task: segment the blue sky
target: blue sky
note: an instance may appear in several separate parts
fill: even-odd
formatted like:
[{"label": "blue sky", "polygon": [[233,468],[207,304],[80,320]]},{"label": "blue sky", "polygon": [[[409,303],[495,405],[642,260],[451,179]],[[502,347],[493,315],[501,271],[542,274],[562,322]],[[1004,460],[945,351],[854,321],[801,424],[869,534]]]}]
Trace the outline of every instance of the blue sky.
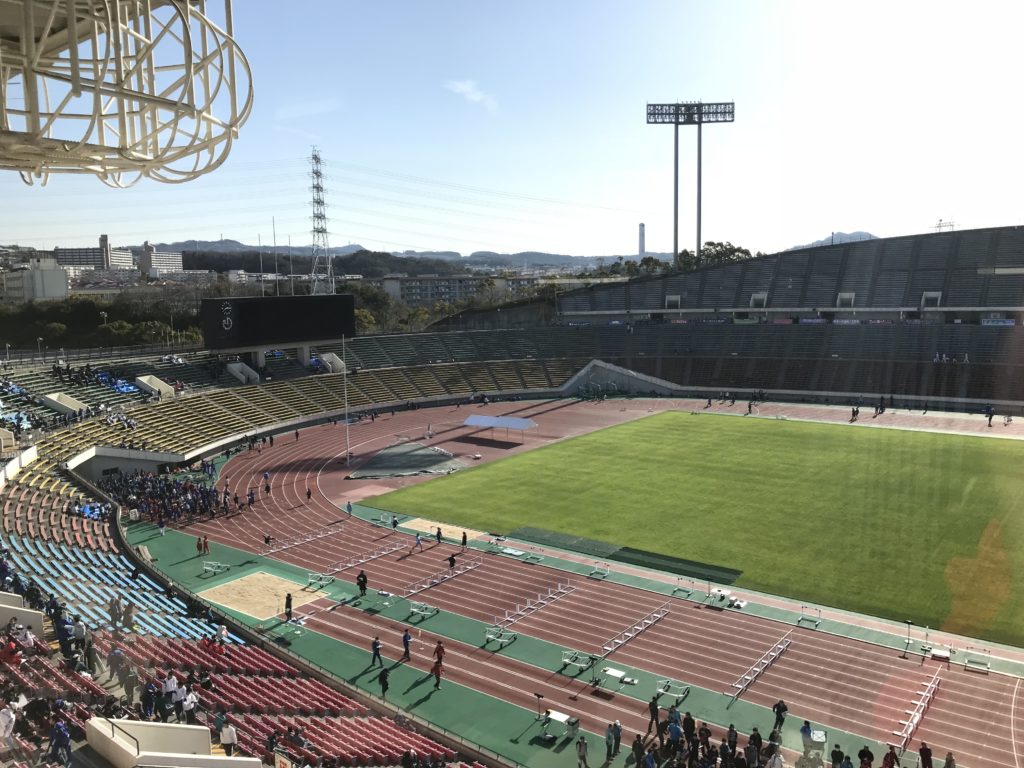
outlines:
[{"label": "blue sky", "polygon": [[[963,228],[1024,223],[1024,109],[1019,81],[1024,68],[1024,3],[614,2],[605,0],[521,1],[516,3],[310,0],[284,4],[267,0],[235,0],[235,36],[250,61],[256,90],[254,110],[223,168],[184,186],[145,181],[128,190],[111,190],[89,177],[53,176],[46,187],[26,187],[14,173],[0,173],[0,242],[40,247],[92,244],[103,231],[116,243],[227,238],[269,244],[275,216],[278,244],[310,242],[308,154],[315,143],[326,161],[331,245],[355,242],[376,250],[543,251],[588,255],[636,253],[638,223],[646,222],[648,252],[672,250],[672,128],[645,125],[647,101],[736,101],[736,122],[704,129],[703,239],[726,240],[768,252],[856,228],[884,237],[926,231],[941,217]],[[680,130],[680,247],[694,247],[696,130]]]}]

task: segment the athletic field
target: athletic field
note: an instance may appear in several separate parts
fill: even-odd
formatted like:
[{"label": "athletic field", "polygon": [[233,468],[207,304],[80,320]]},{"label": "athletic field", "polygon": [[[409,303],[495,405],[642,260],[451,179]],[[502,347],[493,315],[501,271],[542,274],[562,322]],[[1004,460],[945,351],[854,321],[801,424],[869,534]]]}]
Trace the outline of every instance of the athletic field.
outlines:
[{"label": "athletic field", "polygon": [[509,532],[525,525],[737,570],[735,585],[1017,645],[1024,645],[1024,444],[1016,441],[894,430],[669,412],[600,431],[381,496],[368,503],[374,507],[488,531]]}]

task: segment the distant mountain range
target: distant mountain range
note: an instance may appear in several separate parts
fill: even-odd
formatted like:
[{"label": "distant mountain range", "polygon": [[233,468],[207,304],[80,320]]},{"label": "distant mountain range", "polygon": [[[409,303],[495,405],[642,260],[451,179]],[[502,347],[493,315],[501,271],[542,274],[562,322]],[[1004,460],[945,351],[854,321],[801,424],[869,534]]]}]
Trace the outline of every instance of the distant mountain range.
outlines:
[{"label": "distant mountain range", "polygon": [[[312,248],[310,245],[296,246],[279,245],[276,249],[270,244],[256,245],[248,245],[232,239],[224,239],[215,241],[191,240],[168,243],[153,243],[154,247],[159,251],[172,252],[236,253],[241,252],[254,252],[262,249],[264,253],[271,254],[275,252],[283,255],[310,256]],[[366,249],[357,244],[329,248],[332,256],[349,255]],[[124,246],[134,250],[141,250],[141,245],[135,246]]]},{"label": "distant mountain range", "polygon": [[[408,251],[390,252],[398,258],[411,258],[432,259],[449,262],[458,262],[469,268],[553,268],[581,270],[615,262],[620,255],[596,256],[578,256],[531,251],[508,254],[486,251],[477,251],[465,256],[455,251]],[[261,247],[230,239],[213,241],[193,240],[154,244],[159,251],[236,254],[242,252],[255,252]],[[825,238],[809,243],[792,247],[786,250],[795,250],[877,238],[873,234],[862,231],[850,232],[837,232]],[[262,244],[263,254],[276,253],[280,255],[309,256],[311,252],[311,245],[294,246],[280,245],[275,249],[272,245]],[[359,244],[330,247],[331,256],[345,256],[368,250]],[[663,261],[672,262],[672,253],[647,252],[644,256],[652,256]],[[624,260],[640,260],[637,254],[626,254],[621,256]],[[132,250],[141,250],[141,246],[130,246]]]},{"label": "distant mountain range", "polygon": [[[575,256],[537,252],[523,252],[512,254],[500,254],[495,252],[479,251],[466,256],[454,251],[408,251],[391,252],[395,257],[433,259],[462,263],[468,268],[508,268],[569,267],[582,269],[594,266],[600,261],[609,264],[617,260],[619,256]],[[193,240],[154,244],[158,251],[214,253],[230,254],[257,251],[261,247],[229,239],[215,241]],[[275,250],[272,245],[262,244],[263,254],[277,253],[281,255],[310,256],[311,245],[295,246],[279,245]],[[368,250],[358,243],[329,248],[331,256],[344,256]],[[670,254],[646,253],[651,256],[669,261]],[[626,260],[636,260],[640,258],[635,254],[622,256]],[[133,250],[141,250],[141,246],[128,246]]]},{"label": "distant mountain range", "polygon": [[864,240],[878,239],[875,235],[862,231],[857,231],[851,233],[837,232],[833,233],[828,237],[806,244],[792,247],[786,250],[794,250],[824,246]]}]

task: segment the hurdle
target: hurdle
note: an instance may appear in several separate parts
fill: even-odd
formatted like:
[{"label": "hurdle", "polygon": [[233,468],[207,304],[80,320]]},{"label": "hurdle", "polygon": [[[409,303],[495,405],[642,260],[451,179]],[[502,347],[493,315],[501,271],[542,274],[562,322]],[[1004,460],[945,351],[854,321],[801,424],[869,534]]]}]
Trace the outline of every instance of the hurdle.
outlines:
[{"label": "hurdle", "polygon": [[657,609],[644,617],[631,627],[621,632],[602,645],[602,654],[600,658],[605,658],[662,619],[669,613],[669,603],[666,602]]},{"label": "hurdle", "polygon": [[290,643],[290,637],[300,637],[305,635],[305,628],[295,623],[281,622],[274,620],[269,620],[255,625],[255,628],[258,633],[265,635],[277,642]]},{"label": "hurdle", "polygon": [[337,526],[343,521],[339,520],[327,526],[291,537],[285,539],[273,541],[270,545],[265,546],[261,549],[260,554],[266,556],[297,546],[329,536],[337,531]]},{"label": "hurdle", "polygon": [[518,636],[517,633],[506,628],[497,626],[488,626],[485,631],[485,637],[484,644],[485,646],[492,642],[497,642],[502,649],[506,645],[516,640]]},{"label": "hurdle", "polygon": [[[729,703],[730,706],[752,683],[786,651],[791,644],[790,636],[794,630],[790,630],[770,649],[742,675],[732,684],[732,697]],[[724,692],[727,696],[730,691]]]},{"label": "hurdle", "polygon": [[331,584],[335,579],[334,575],[314,572],[308,572],[307,575],[306,589],[313,587],[315,592]]},{"label": "hurdle", "polygon": [[231,565],[215,561],[204,561],[203,566],[203,574],[220,574],[230,570],[230,566]]},{"label": "hurdle", "polygon": [[991,669],[991,650],[973,646],[967,646],[964,648],[965,654],[963,662],[964,669],[977,672],[984,674],[988,674]]},{"label": "hurdle", "polygon": [[798,626],[804,623],[810,624],[812,628],[817,629],[820,624],[822,619],[821,608],[807,605],[800,605],[800,615],[795,622]]},{"label": "hurdle", "polygon": [[503,617],[496,616],[493,623],[497,627],[507,628],[555,601],[572,593],[577,588],[570,582],[563,583],[559,582],[556,587],[548,589],[546,593],[540,593],[536,600],[529,600],[524,604],[517,604],[515,610],[506,610]]},{"label": "hurdle", "polygon": [[671,696],[675,698],[675,703],[677,706],[690,694],[690,686],[684,683],[675,681],[671,679],[665,679],[656,681],[656,686],[655,693],[657,697],[666,696]]},{"label": "hurdle", "polygon": [[580,671],[584,671],[593,666],[600,657],[573,650],[562,650],[561,671],[564,671],[568,667],[572,667]]},{"label": "hurdle", "polygon": [[403,595],[408,598],[418,593],[468,572],[482,565],[482,556],[477,556],[464,559],[456,565],[455,569],[446,569],[435,573],[425,578],[410,583],[403,591]]},{"label": "hurdle", "polygon": [[410,601],[410,615],[416,617],[423,619],[429,618],[435,615],[439,612],[439,608],[419,601]]},{"label": "hurdle", "polygon": [[353,567],[364,564],[402,549],[406,548],[407,542],[403,541],[395,541],[380,546],[370,551],[357,554],[344,561],[335,564],[329,571],[332,575]]},{"label": "hurdle", "polygon": [[898,740],[887,742],[891,746],[896,747],[902,754],[911,740],[921,720],[926,712],[938,689],[941,680],[940,675],[942,669],[937,669],[930,680],[920,683],[924,687],[918,694],[918,698],[912,701],[913,708],[905,711],[908,719],[899,721],[900,729],[891,732]]},{"label": "hurdle", "polygon": [[608,577],[610,573],[610,566],[606,563],[602,563],[599,561],[595,561],[594,568],[587,574],[588,578],[599,579],[604,579]]},{"label": "hurdle", "polygon": [[691,578],[679,576],[677,579],[676,585],[672,591],[673,595],[681,593],[686,597],[690,597],[695,590],[695,581]]},{"label": "hurdle", "polygon": [[389,528],[391,528],[393,521],[398,521],[398,516],[390,513],[381,512],[378,516],[370,519],[369,522],[374,525]]}]

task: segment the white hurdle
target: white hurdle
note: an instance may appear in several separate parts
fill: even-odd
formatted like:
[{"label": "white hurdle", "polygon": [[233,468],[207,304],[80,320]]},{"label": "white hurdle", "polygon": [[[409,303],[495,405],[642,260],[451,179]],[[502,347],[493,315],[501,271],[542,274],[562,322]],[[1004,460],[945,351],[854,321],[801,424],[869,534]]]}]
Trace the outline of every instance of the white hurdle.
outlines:
[{"label": "white hurdle", "polygon": [[608,577],[610,573],[610,568],[608,564],[599,561],[595,561],[594,568],[586,575],[590,578],[597,579],[604,579]]},{"label": "white hurdle", "polygon": [[517,633],[505,627],[493,625],[486,628],[484,645],[494,642],[498,643],[501,648],[517,639]]},{"label": "white hurdle", "polygon": [[579,651],[571,650],[563,650],[561,663],[563,671],[567,667],[572,667],[581,671],[588,669],[593,666],[600,657]]},{"label": "white hurdle", "polygon": [[331,584],[336,578],[332,575],[314,572],[307,572],[307,578],[306,589],[313,588],[315,592]]},{"label": "white hurdle", "polygon": [[684,683],[675,681],[668,679],[658,680],[656,686],[656,695],[659,697],[663,695],[667,696],[671,696],[675,698],[675,704],[677,705],[689,695],[690,691],[690,686]]},{"label": "white hurdle", "polygon": [[803,623],[811,624],[812,628],[817,629],[822,620],[822,613],[821,608],[807,605],[800,605],[800,615],[797,619],[796,624],[799,625]]},{"label": "white hurdle", "polygon": [[695,581],[691,578],[679,576],[678,575],[676,585],[672,590],[672,594],[682,593],[686,597],[690,597],[695,590]]}]

